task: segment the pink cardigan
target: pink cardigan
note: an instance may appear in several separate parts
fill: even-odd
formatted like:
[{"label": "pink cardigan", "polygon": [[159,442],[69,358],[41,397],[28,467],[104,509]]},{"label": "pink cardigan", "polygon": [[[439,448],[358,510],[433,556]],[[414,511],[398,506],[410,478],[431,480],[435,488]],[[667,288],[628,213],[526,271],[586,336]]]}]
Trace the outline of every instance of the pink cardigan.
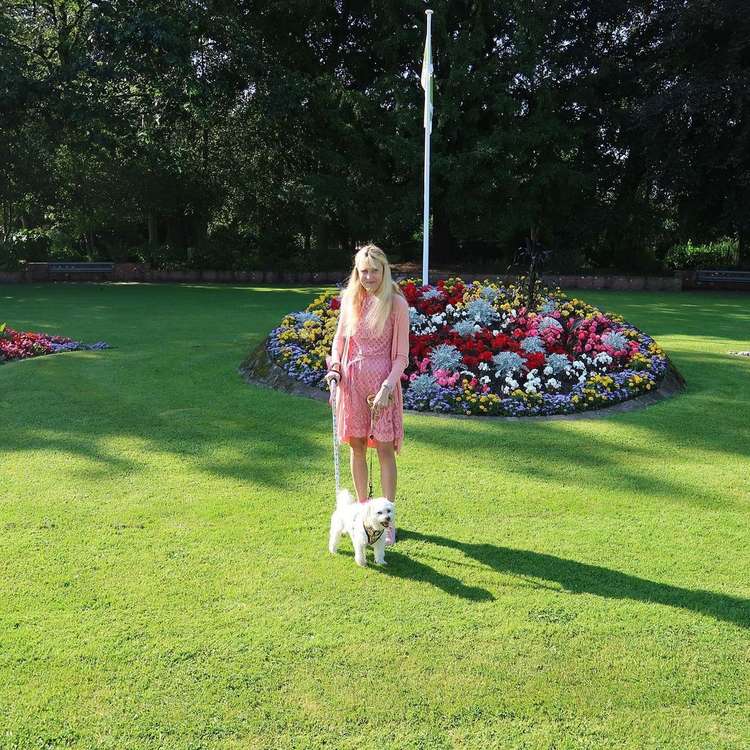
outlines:
[{"label": "pink cardigan", "polygon": [[[394,327],[391,352],[392,369],[385,381],[392,390],[400,389],[401,377],[409,362],[409,338],[410,324],[408,303],[402,295],[394,294],[392,301],[394,313]],[[344,333],[343,309],[340,313],[336,333],[333,340],[331,358],[332,363],[341,363],[342,371],[346,366],[347,362],[342,360],[342,356],[348,355],[348,346],[343,350],[348,341]]]}]

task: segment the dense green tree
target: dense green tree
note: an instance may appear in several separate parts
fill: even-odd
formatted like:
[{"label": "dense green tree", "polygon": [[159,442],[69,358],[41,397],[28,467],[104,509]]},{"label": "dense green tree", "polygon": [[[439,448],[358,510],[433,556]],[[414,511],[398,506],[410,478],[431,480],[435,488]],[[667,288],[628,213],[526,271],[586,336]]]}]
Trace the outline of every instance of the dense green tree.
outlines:
[{"label": "dense green tree", "polygon": [[[420,76],[425,4],[417,0],[379,2],[355,0],[246,3],[227,0],[8,0],[0,11],[0,179],[2,264],[51,252],[110,258],[142,257],[156,264],[230,267],[344,265],[356,243],[373,238],[403,256],[419,256],[421,224],[423,130]],[[508,263],[525,237],[554,247],[557,268],[603,267],[649,271],[674,241],[736,236],[746,257],[749,242],[748,27],[740,0],[534,0],[434,0],[433,32],[436,104],[432,143],[432,259]]]}]

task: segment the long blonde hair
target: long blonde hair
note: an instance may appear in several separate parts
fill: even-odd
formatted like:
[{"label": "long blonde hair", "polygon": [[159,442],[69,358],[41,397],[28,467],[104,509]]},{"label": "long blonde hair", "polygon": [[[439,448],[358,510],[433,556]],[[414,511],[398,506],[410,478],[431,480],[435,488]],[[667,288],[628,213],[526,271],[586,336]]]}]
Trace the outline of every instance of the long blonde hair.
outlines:
[{"label": "long blonde hair", "polygon": [[345,335],[352,335],[355,331],[360,316],[362,304],[367,293],[361,283],[358,265],[361,261],[368,260],[381,266],[383,273],[381,284],[377,291],[373,293],[375,303],[368,316],[368,321],[374,332],[378,335],[382,333],[392,309],[393,300],[394,296],[405,297],[400,287],[392,278],[389,262],[383,250],[374,244],[367,244],[358,249],[354,257],[353,269],[348,279],[346,286],[341,294],[341,312],[346,322]]}]

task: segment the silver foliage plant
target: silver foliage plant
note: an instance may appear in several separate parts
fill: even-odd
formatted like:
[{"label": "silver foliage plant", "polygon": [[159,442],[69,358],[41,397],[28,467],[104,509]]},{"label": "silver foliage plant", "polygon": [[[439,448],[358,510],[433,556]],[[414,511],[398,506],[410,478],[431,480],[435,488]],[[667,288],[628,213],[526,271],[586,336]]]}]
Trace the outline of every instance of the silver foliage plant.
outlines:
[{"label": "silver foliage plant", "polygon": [[521,349],[527,353],[545,353],[545,345],[541,338],[537,336],[529,336],[521,342]]},{"label": "silver foliage plant", "polygon": [[536,329],[541,332],[551,327],[561,331],[563,328],[559,321],[554,318],[548,316],[544,316]]},{"label": "silver foliage plant", "polygon": [[611,331],[604,334],[601,339],[602,343],[616,351],[620,351],[627,350],[628,346],[628,339],[620,333],[615,331]]},{"label": "silver foliage plant", "polygon": [[467,317],[484,326],[489,326],[494,322],[500,318],[500,315],[490,302],[485,299],[480,298],[471,301],[466,307]]},{"label": "silver foliage plant", "polygon": [[471,320],[459,320],[454,324],[453,329],[463,338],[468,338],[475,333],[475,329],[476,323]]},{"label": "silver foliage plant", "polygon": [[462,357],[460,352],[453,344],[441,344],[432,349],[430,355],[430,359],[433,372],[440,369],[450,372],[454,372],[459,369],[462,363]]},{"label": "silver foliage plant", "polygon": [[518,371],[524,363],[524,359],[518,354],[514,352],[506,351],[497,354],[492,357],[493,362],[495,366],[496,376],[499,377]]},{"label": "silver foliage plant", "polygon": [[409,383],[409,393],[416,399],[429,399],[435,396],[439,391],[440,387],[435,377],[427,372],[418,376]]},{"label": "silver foliage plant", "polygon": [[546,361],[546,365],[551,368],[553,375],[558,375],[565,372],[565,371],[570,365],[570,361],[566,355],[557,353],[548,354]]},{"label": "silver foliage plant", "polygon": [[445,293],[439,289],[435,287],[436,288],[431,288],[421,293],[422,298],[426,300],[433,299],[440,299],[444,297]]}]

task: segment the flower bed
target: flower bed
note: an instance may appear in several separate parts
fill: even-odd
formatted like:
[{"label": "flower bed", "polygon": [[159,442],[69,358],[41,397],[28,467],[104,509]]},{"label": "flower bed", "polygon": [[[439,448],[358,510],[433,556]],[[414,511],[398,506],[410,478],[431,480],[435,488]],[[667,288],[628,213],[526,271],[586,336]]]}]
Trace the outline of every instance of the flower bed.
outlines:
[{"label": "flower bed", "polygon": [[[578,299],[569,299],[560,291],[541,290],[542,303],[534,310],[524,308],[518,286],[499,286],[490,282],[466,284],[459,278],[450,278],[425,287],[410,279],[399,282],[410,307],[410,358],[402,380],[405,409],[461,414],[520,416],[564,414],[612,405],[655,390],[670,368],[667,357],[649,336],[615,315],[606,314]],[[325,355],[329,354],[338,319],[338,292],[327,292],[315,299],[305,311],[290,314],[270,333],[266,346],[270,358],[293,378],[325,391]]]},{"label": "flower bed", "polygon": [[0,363],[21,359],[67,351],[104,349],[110,346],[104,342],[99,342],[89,345],[69,338],[34,332],[20,332],[10,328],[4,322],[0,327]]}]

